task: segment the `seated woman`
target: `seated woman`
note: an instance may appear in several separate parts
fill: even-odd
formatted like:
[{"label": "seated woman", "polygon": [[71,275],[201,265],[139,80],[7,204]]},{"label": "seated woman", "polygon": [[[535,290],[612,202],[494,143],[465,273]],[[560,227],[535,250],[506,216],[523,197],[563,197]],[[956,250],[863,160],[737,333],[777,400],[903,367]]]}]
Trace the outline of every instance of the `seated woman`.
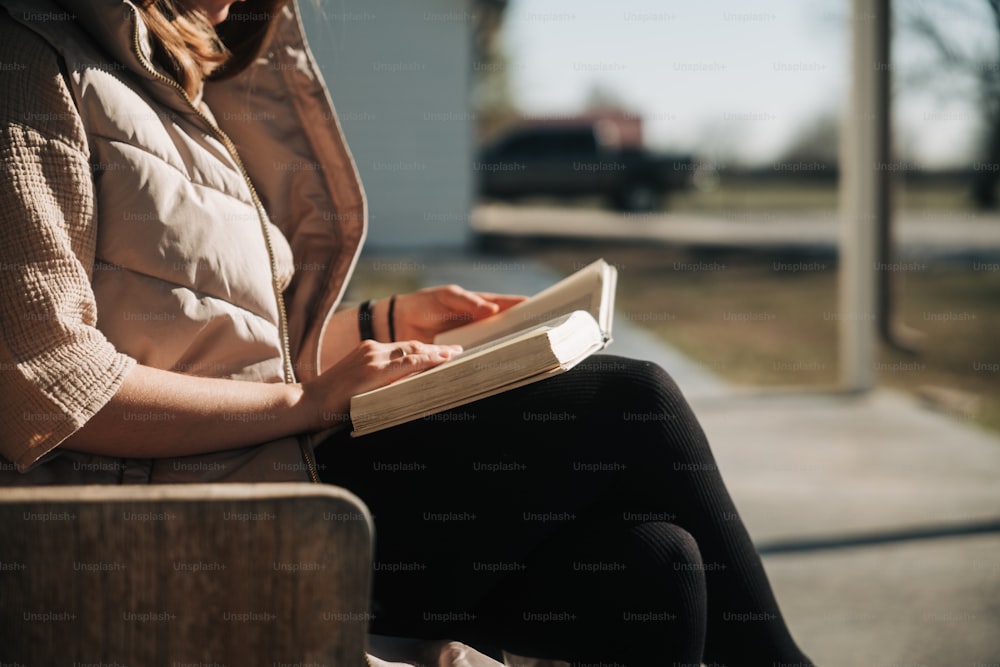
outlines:
[{"label": "seated woman", "polygon": [[402,295],[374,302],[370,322],[354,308],[338,308],[365,234],[365,200],[323,83],[304,40],[294,4],[273,0],[233,4],[226,0],[1,0],[0,62],[20,64],[3,72],[0,108],[0,239],[2,338],[0,357],[3,484],[323,480],[355,491],[373,511],[378,536],[373,601],[378,632],[417,637],[452,637],[485,647],[586,663],[771,665],[809,663],[789,635],[756,552],[721,479],[698,422],[667,373],[650,363],[608,356],[595,357],[562,376],[356,440],[330,426],[344,425],[350,396],[444,362],[457,348],[430,344],[435,334],[454,323],[483,318],[521,299],[445,286]]}]

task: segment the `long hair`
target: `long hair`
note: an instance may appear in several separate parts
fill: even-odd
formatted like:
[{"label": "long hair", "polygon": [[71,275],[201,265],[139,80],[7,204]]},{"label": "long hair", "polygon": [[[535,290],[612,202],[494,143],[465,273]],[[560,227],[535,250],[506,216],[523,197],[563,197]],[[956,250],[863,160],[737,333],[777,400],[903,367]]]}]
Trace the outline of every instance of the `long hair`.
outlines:
[{"label": "long hair", "polygon": [[188,0],[142,0],[137,5],[146,25],[155,39],[154,59],[174,76],[190,98],[196,97],[205,81],[232,77],[250,65],[264,49],[276,23],[275,18],[288,0],[251,0],[231,5],[227,20],[214,27],[203,12],[189,4]]}]

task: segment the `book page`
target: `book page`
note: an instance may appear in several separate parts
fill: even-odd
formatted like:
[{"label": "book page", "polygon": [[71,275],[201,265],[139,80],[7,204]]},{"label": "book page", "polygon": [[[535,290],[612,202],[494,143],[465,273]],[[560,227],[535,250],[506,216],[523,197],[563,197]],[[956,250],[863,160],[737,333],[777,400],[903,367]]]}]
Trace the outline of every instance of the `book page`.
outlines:
[{"label": "book page", "polygon": [[397,388],[402,385],[419,382],[426,382],[427,377],[451,372],[454,367],[466,364],[470,364],[487,355],[496,356],[504,353],[504,349],[525,341],[545,334],[560,327],[573,326],[581,326],[575,323],[580,319],[575,312],[551,319],[532,327],[525,329],[520,329],[509,334],[473,347],[467,348],[447,361],[431,368],[400,379],[388,385],[357,395],[363,397],[385,391],[388,387]]},{"label": "book page", "polygon": [[358,437],[404,423],[422,418],[464,405],[468,403],[495,395],[557,375],[569,369],[578,362],[574,361],[525,378],[521,380],[489,389],[476,394],[459,397],[451,401],[432,408],[423,409],[406,416],[365,425],[361,428],[356,428],[350,432],[352,437]]},{"label": "book page", "polygon": [[469,348],[547,321],[563,314],[578,310],[589,312],[605,329],[610,325],[610,313],[613,308],[614,284],[614,269],[602,260],[598,260],[523,302],[487,319],[476,322],[439,334],[435,339],[435,344],[459,344]]},{"label": "book page", "polygon": [[441,365],[399,380],[383,387],[354,396],[351,401],[351,419],[356,432],[361,433],[417,418],[503,391],[543,377],[557,370],[567,370],[582,359],[605,346],[600,328],[592,316],[585,311],[575,311],[544,324],[468,351]]}]

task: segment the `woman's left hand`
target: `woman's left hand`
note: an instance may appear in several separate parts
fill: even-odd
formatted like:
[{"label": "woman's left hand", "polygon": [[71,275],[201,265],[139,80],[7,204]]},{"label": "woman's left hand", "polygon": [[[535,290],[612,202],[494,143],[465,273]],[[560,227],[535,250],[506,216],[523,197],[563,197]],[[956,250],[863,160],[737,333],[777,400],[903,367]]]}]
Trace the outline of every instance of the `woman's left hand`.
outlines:
[{"label": "woman's left hand", "polygon": [[456,285],[449,285],[426,288],[410,293],[397,295],[394,308],[395,340],[418,340],[430,343],[437,334],[498,313],[524,300],[524,296],[469,291]]}]

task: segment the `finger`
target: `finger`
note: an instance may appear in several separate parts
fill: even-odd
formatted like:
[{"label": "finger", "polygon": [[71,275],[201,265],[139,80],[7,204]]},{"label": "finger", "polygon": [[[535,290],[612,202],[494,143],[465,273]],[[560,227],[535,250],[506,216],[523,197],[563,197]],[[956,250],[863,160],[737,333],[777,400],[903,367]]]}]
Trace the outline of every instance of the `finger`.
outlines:
[{"label": "finger", "polygon": [[528,297],[521,295],[499,294],[478,292],[478,295],[484,299],[495,304],[499,307],[499,311],[505,310],[526,300]]},{"label": "finger", "polygon": [[492,313],[497,311],[498,307],[481,294],[460,288],[455,288],[441,292],[441,303],[445,306],[453,311],[479,315]]},{"label": "finger", "polygon": [[392,383],[419,372],[430,369],[447,361],[462,351],[461,346],[426,344],[416,340],[408,340],[390,344],[367,340],[360,343],[353,356],[341,360],[334,369],[329,369],[324,375],[347,377],[348,396],[369,391]]},{"label": "finger", "polygon": [[396,343],[387,350],[388,361],[392,367],[420,370],[430,365],[435,365],[451,358],[463,351],[460,345],[436,345],[424,343],[420,341],[413,340]]}]

